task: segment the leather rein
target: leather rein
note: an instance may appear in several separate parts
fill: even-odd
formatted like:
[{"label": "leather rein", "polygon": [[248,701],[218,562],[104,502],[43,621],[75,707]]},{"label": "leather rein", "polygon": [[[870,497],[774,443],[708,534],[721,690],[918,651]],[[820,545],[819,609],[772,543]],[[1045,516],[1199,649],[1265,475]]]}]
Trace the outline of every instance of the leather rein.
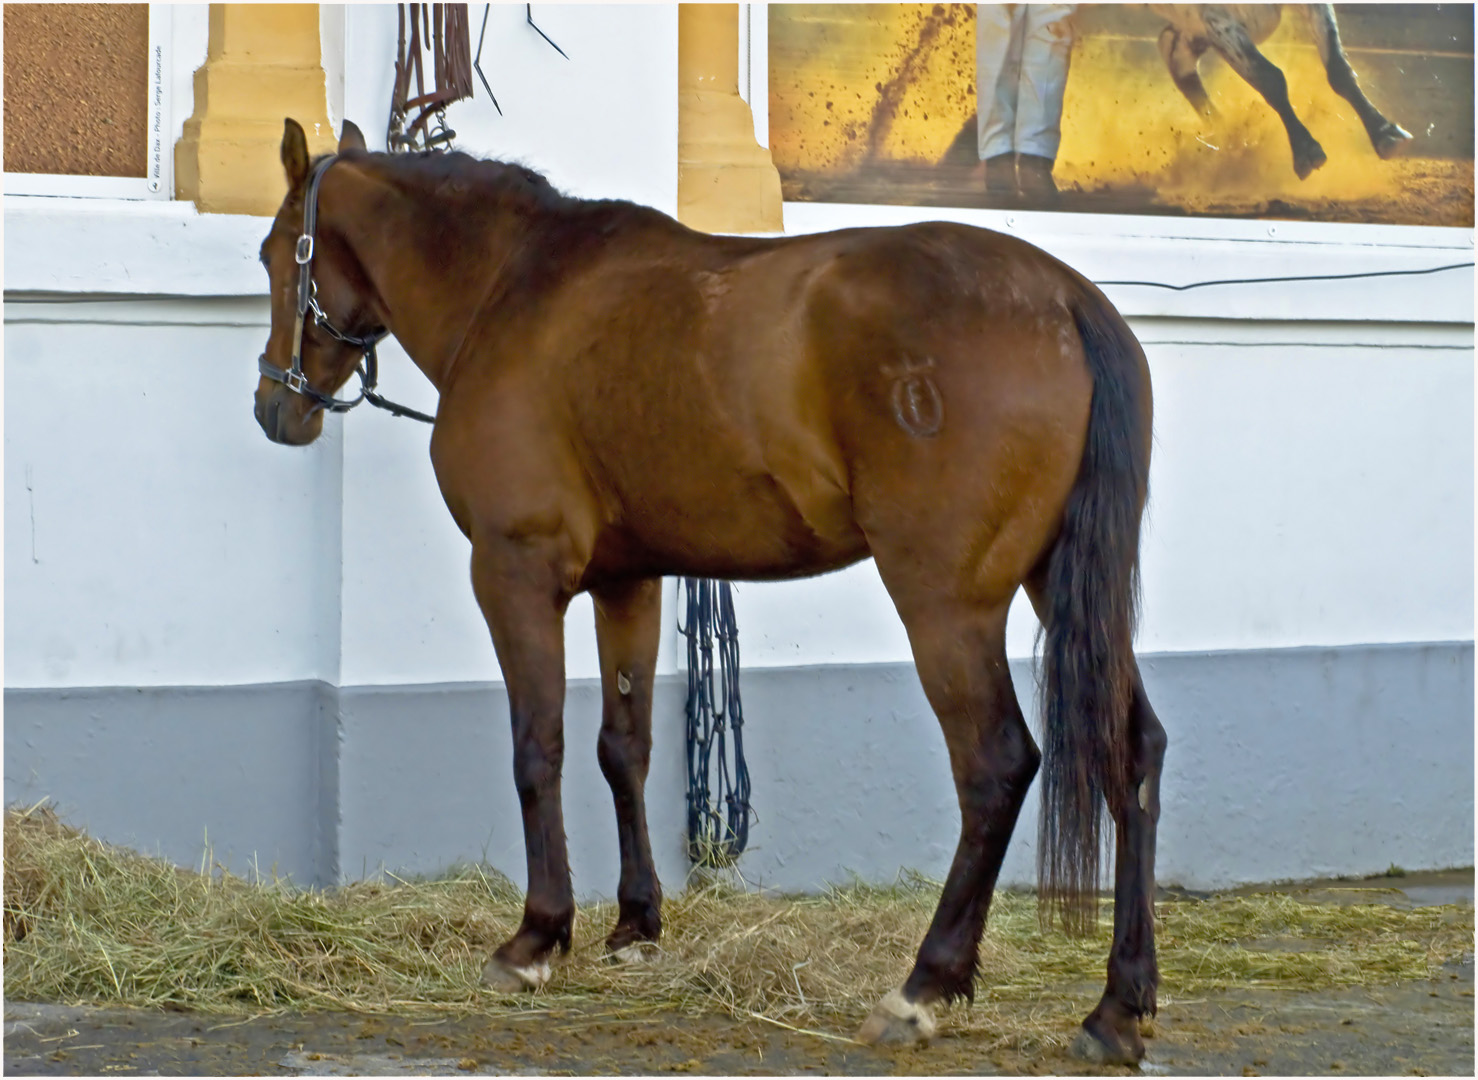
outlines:
[{"label": "leather rein", "polygon": [[[378,372],[376,346],[389,333],[385,328],[371,335],[357,336],[343,332],[334,326],[318,304],[312,273],[318,194],[323,175],[339,155],[330,155],[316,164],[309,179],[305,196],[303,231],[296,244],[295,257],[299,273],[291,368],[284,369],[270,362],[264,353],[259,358],[259,370],[262,375],[313,401],[317,406],[331,412],[346,412],[365,401],[394,415],[434,424],[434,417],[385,399],[376,392]],[[311,386],[302,370],[302,340],[305,323],[310,314],[315,324],[336,340],[361,350],[362,358],[355,369],[361,380],[360,394],[352,400],[338,399]]]}]

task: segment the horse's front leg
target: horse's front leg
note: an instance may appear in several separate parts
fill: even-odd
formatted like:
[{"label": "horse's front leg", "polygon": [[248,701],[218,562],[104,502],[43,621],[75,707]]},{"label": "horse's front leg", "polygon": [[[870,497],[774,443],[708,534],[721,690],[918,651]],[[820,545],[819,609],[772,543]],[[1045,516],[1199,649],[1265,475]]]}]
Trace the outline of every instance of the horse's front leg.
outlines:
[{"label": "horse's front leg", "polygon": [[616,926],[606,941],[612,959],[636,959],[661,936],[661,887],[655,871],[646,821],[644,787],[650,760],[654,677],[660,633],[661,579],[646,579],[592,590],[603,691],[603,714],[597,757],[614,799],[620,851],[619,910]]},{"label": "horse's front leg", "polygon": [[489,627],[506,684],[511,714],[514,780],[522,812],[527,858],[527,893],[522,923],[513,937],[498,948],[483,971],[483,982],[507,993],[537,988],[550,977],[549,959],[554,949],[569,950],[575,911],[561,807],[561,771],[564,750],[563,707],[565,692],[563,620],[570,595],[562,589],[557,559],[531,545],[498,540],[474,545],[472,571],[473,590]]}]

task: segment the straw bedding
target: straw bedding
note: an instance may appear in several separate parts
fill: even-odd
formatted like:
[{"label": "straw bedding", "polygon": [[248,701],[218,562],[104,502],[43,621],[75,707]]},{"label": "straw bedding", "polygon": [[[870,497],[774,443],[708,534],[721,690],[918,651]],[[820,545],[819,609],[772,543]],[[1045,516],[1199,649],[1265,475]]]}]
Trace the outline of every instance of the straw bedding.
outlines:
[{"label": "straw bedding", "polygon": [[[692,884],[665,902],[663,954],[651,964],[629,968],[603,963],[603,939],[615,917],[609,904],[580,909],[572,954],[557,964],[551,984],[536,997],[508,998],[479,986],[481,963],[518,924],[522,897],[508,881],[486,867],[462,867],[437,880],[358,883],[327,891],[232,876],[206,859],[193,871],[97,842],[36,808],[6,811],[4,834],[4,971],[10,1000],[160,1005],[230,1013],[312,1009],[446,1013],[517,1011],[597,1001],[605,1008],[715,1013],[846,1033],[906,974],[938,897],[938,884],[911,876],[883,889],[859,884],[806,896],[766,895],[722,883]],[[1304,903],[1288,895],[1264,894],[1160,902],[1158,937],[1162,1005],[1221,989],[1315,990],[1426,978],[1473,948],[1473,912],[1466,906],[1407,909],[1380,903]],[[1012,1024],[1040,1023],[1045,1042],[1064,1037],[1100,994],[1113,912],[1106,904],[1096,933],[1080,940],[1040,930],[1033,897],[1005,892],[996,895],[983,945],[976,1006],[954,1008],[953,1028],[990,1030],[1008,1009]]]}]

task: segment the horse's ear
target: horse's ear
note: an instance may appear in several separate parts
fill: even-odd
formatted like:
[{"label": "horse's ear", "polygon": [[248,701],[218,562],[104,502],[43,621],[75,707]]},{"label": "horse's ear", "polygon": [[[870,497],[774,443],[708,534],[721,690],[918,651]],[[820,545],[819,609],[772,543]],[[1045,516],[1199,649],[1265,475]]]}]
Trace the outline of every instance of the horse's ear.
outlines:
[{"label": "horse's ear", "polygon": [[309,167],[309,158],[304,129],[294,120],[287,117],[281,149],[281,157],[286,173],[289,190],[296,190],[306,179]]},{"label": "horse's ear", "polygon": [[343,123],[342,132],[338,147],[338,152],[342,153],[349,150],[367,151],[366,141],[361,131],[353,122],[346,119]]}]

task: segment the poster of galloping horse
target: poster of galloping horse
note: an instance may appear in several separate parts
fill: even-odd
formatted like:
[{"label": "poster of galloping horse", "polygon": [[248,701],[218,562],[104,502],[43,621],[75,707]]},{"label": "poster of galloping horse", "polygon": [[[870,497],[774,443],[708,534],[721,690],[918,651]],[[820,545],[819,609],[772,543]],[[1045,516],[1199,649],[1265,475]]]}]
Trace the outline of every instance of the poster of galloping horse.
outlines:
[{"label": "poster of galloping horse", "polygon": [[1472,227],[1474,220],[1473,5],[772,4],[768,19],[770,143],[787,200]]}]

